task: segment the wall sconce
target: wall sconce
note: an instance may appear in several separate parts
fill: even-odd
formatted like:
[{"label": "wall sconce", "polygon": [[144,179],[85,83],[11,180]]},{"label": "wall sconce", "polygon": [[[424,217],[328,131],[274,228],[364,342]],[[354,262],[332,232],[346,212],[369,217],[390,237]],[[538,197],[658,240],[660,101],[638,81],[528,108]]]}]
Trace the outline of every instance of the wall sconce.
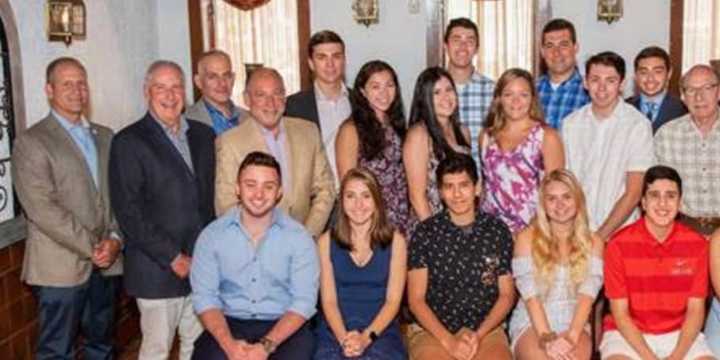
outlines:
[{"label": "wall sconce", "polygon": [[82,0],[48,0],[46,8],[46,29],[49,41],[63,41],[68,47],[73,39],[84,39],[86,34],[86,9]]},{"label": "wall sconce", "polygon": [[372,24],[377,24],[379,21],[379,9],[378,0],[353,0],[352,5],[353,17],[355,21],[368,27]]},{"label": "wall sconce", "polygon": [[623,0],[598,0],[597,11],[598,21],[605,21],[609,24],[620,19],[623,15]]}]

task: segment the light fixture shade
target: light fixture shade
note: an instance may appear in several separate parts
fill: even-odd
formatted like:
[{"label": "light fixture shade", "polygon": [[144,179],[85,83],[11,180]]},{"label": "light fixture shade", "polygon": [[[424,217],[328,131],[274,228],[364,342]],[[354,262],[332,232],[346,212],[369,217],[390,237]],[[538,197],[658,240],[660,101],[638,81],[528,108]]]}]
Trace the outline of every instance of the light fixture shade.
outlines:
[{"label": "light fixture shade", "polygon": [[86,34],[86,22],[87,16],[85,4],[82,0],[48,0],[46,8],[46,29],[49,41],[62,41],[69,45],[73,39],[84,38]]},{"label": "light fixture shade", "polygon": [[224,0],[225,2],[230,4],[242,10],[247,11],[252,10],[256,8],[269,2],[271,0]]}]

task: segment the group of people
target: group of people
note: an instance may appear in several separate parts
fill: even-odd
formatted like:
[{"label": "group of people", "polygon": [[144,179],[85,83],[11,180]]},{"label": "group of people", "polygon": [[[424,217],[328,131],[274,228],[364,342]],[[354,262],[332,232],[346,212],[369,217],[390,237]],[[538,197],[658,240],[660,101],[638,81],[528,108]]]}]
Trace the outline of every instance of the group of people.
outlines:
[{"label": "group of people", "polygon": [[[478,45],[478,30],[469,18],[450,20],[444,35],[448,67],[429,67],[418,76],[407,118],[394,68],[381,59],[361,66],[351,89],[344,84],[346,46],[337,34],[326,29],[311,36],[308,46],[308,64],[315,78],[311,89],[287,96],[280,73],[268,67],[248,73],[243,110],[230,100],[235,77],[229,55],[216,49],[201,55],[193,80],[203,95],[195,104],[186,107],[185,76],[178,64],[160,59],[149,66],[143,83],[148,113],[116,134],[84,116],[89,94],[86,70],[78,60],[64,56],[48,64],[45,89],[51,114],[19,135],[12,153],[13,181],[27,218],[28,234],[22,277],[36,295],[39,312],[38,359],[71,358],[77,334],[82,332],[86,359],[111,358],[114,306],[120,280],[139,308],[142,337],[139,359],[167,359],[177,332],[180,359],[564,359],[589,359],[593,351],[590,320],[601,289],[608,300],[599,350],[604,359],[714,359],[720,352],[720,303],[707,289],[720,290],[720,199],[720,76],[708,65],[694,65],[681,79],[682,101],[667,93],[671,69],[668,53],[656,46],[641,50],[634,61],[637,96],[622,100],[626,74],[624,58],[610,51],[589,57],[582,77],[577,64],[578,41],[572,22],[554,18],[543,28],[540,52],[546,71],[536,79],[526,69],[508,69],[496,82],[476,72],[472,64]],[[706,322],[705,302],[714,299]]]}]

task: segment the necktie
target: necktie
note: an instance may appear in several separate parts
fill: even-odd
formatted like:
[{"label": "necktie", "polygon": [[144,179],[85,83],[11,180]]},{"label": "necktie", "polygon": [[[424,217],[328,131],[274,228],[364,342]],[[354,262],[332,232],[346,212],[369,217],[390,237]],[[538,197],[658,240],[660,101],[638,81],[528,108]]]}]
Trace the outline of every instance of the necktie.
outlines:
[{"label": "necktie", "polygon": [[657,109],[657,104],[653,102],[648,102],[644,103],[645,107],[645,111],[644,112],[646,116],[651,122],[655,120],[654,119]]}]

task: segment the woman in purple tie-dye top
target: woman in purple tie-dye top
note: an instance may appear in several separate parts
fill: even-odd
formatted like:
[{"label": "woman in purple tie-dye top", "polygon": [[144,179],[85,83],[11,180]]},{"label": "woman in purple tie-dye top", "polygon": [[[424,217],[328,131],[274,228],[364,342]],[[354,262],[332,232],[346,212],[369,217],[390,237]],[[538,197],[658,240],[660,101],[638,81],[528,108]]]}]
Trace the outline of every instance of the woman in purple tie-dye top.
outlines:
[{"label": "woman in purple tie-dye top", "polygon": [[528,225],[535,214],[538,200],[538,187],[544,174],[558,168],[564,168],[564,156],[562,144],[558,133],[546,125],[538,103],[532,75],[523,69],[508,69],[500,78],[495,89],[493,101],[482,133],[479,139],[483,180],[485,191],[482,207],[484,211],[496,216],[504,222],[513,233],[517,233]]}]

